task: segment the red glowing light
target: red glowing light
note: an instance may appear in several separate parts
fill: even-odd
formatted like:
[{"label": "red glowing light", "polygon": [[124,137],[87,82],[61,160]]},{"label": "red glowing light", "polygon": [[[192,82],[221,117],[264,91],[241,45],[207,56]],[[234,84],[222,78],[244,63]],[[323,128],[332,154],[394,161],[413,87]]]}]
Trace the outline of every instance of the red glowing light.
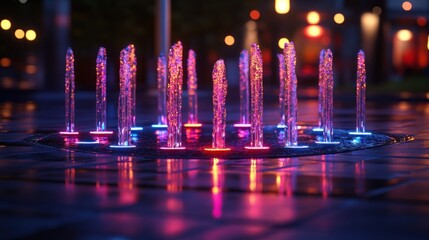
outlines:
[{"label": "red glowing light", "polygon": [[260,12],[257,10],[254,10],[250,11],[249,15],[252,20],[258,20],[260,17]]},{"label": "red glowing light", "polygon": [[422,27],[426,26],[427,22],[427,19],[425,17],[421,16],[422,17],[418,17],[417,20],[417,24]]}]

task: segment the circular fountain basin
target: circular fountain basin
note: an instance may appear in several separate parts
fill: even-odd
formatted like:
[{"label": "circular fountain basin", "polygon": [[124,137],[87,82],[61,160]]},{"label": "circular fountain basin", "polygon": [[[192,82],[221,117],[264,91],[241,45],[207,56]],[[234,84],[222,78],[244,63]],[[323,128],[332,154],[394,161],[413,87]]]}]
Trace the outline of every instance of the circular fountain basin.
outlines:
[{"label": "circular fountain basin", "polygon": [[[159,130],[151,128],[145,128],[141,131],[132,133],[132,144],[136,146],[135,148],[111,148],[110,145],[117,144],[117,138],[116,134],[109,136],[95,136],[82,130],[78,136],[64,136],[57,133],[29,138],[27,141],[31,143],[60,149],[85,152],[118,155],[132,155],[150,158],[175,158],[188,159],[227,158],[231,159],[246,158],[272,158],[293,157],[311,155],[331,154],[358,150],[375,147],[406,141],[414,139],[407,135],[391,135],[379,133],[372,133],[371,135],[359,136],[349,134],[350,131],[338,129],[334,130],[333,141],[339,142],[339,144],[316,144],[322,140],[322,133],[313,131],[311,127],[302,127],[299,131],[298,145],[309,146],[305,148],[286,148],[284,130],[280,129],[275,126],[268,126],[264,127],[264,146],[269,148],[257,150],[245,148],[250,144],[250,129],[235,128],[232,126],[227,127],[226,132],[226,147],[230,149],[229,151],[206,151],[204,150],[211,147],[212,136],[212,127],[204,124],[202,128],[191,128],[183,129],[182,143],[183,148],[164,150],[167,145],[167,130]],[[84,141],[98,141],[98,144],[77,144]]]}]

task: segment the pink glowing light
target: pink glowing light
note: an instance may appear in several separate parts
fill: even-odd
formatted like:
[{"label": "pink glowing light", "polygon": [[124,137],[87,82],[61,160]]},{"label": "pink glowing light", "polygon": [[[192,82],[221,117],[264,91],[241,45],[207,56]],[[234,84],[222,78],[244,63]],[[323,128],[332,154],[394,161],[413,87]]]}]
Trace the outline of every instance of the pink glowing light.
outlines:
[{"label": "pink glowing light", "polygon": [[252,150],[267,150],[270,148],[267,146],[257,147],[247,146],[246,145],[245,149]]},{"label": "pink glowing light", "polygon": [[251,126],[250,122],[249,124],[245,124],[237,123],[238,124],[234,124],[233,126],[239,128],[250,128]]},{"label": "pink glowing light", "polygon": [[60,132],[59,133],[59,134],[64,135],[73,135],[71,136],[76,135],[80,134],[78,133],[80,132],[70,132],[62,131]]},{"label": "pink glowing light", "polygon": [[167,88],[168,92],[167,101],[167,132],[168,130],[167,148],[161,148],[164,149],[182,149],[182,141],[181,137],[182,133],[182,124],[181,120],[182,114],[182,96],[183,74],[183,66],[182,62],[183,54],[183,50],[182,43],[179,41],[170,48],[168,60],[168,78],[169,82]]},{"label": "pink glowing light", "polygon": [[262,55],[259,46],[255,43],[251,43],[250,62],[250,71],[251,93],[251,149],[265,149],[263,146],[263,82],[262,84],[263,74]]},{"label": "pink glowing light", "polygon": [[90,131],[90,134],[97,135],[109,135],[113,134],[113,131]]},{"label": "pink glowing light", "polygon": [[72,49],[68,47],[66,55],[65,85],[65,118],[66,130],[59,133],[66,135],[75,135],[75,85],[74,62],[74,55]]}]

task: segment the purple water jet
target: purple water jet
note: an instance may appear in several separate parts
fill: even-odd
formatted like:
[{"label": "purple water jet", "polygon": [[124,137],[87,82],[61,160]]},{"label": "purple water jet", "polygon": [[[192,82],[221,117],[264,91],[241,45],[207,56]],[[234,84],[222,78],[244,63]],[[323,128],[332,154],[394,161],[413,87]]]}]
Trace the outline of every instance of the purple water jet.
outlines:
[{"label": "purple water jet", "polygon": [[112,145],[109,147],[116,148],[132,148],[136,146],[131,144],[131,130],[133,118],[132,111],[132,84],[131,80],[132,76],[132,63],[129,61],[131,52],[128,47],[121,51],[120,56],[120,71],[119,75],[120,79],[120,90],[118,102],[118,145]]},{"label": "purple water jet", "polygon": [[128,64],[130,69],[128,75],[129,73],[130,83],[130,97],[129,102],[130,100],[131,120],[131,130],[142,130],[142,127],[137,127],[136,124],[136,91],[137,87],[136,83],[137,63],[137,58],[135,52],[135,47],[133,44],[129,44],[126,48],[126,49],[128,53]]},{"label": "purple water jet", "polygon": [[97,55],[96,64],[96,130],[89,133],[94,134],[101,134],[99,135],[108,134],[112,134],[112,131],[106,131],[107,126],[106,107],[106,63],[107,59],[106,50],[104,47],[100,47]]},{"label": "purple water jet", "polygon": [[309,146],[298,146],[298,137],[297,114],[298,101],[297,98],[297,79],[295,71],[296,63],[296,56],[294,44],[295,43],[291,42],[285,45],[284,50],[285,71],[285,82],[284,86],[285,90],[286,114],[285,122],[287,126],[285,131],[286,135],[286,142],[285,147],[290,148],[306,148]]},{"label": "purple water jet", "polygon": [[250,127],[251,125],[249,119],[250,121],[249,112],[249,54],[247,50],[242,50],[240,54],[239,61],[239,67],[240,79],[239,83],[240,95],[240,116],[239,123],[233,125],[236,127]]},{"label": "purple water jet", "polygon": [[213,82],[213,123],[212,144],[212,148],[208,148],[205,150],[212,151],[220,151],[231,150],[225,147],[225,139],[226,117],[226,98],[228,85],[226,75],[225,65],[223,60],[218,60],[215,64],[212,74]]},{"label": "purple water jet", "polygon": [[267,149],[268,147],[263,146],[263,80],[263,67],[262,56],[261,51],[259,47],[256,43],[251,43],[250,62],[250,73],[251,95],[251,145],[246,149]]},{"label": "purple water jet", "polygon": [[188,99],[188,122],[183,126],[188,127],[200,127],[203,125],[200,123],[198,123],[198,105],[197,84],[196,61],[196,53],[191,48],[188,52],[187,67],[187,73],[188,77],[187,81]]},{"label": "purple water jet", "polygon": [[170,48],[168,60],[168,84],[167,88],[168,92],[167,99],[167,133],[168,131],[167,147],[161,149],[185,149],[182,146],[182,124],[181,120],[182,114],[182,96],[183,74],[183,65],[182,61],[183,57],[183,50],[182,43],[179,41]]},{"label": "purple water jet", "polygon": [[323,140],[315,143],[324,144],[339,144],[339,142],[333,141],[333,90],[334,84],[332,62],[333,64],[333,55],[330,49],[325,50],[322,74],[323,88],[324,92],[323,97],[323,102],[322,109],[323,107],[322,116],[323,136]]},{"label": "purple water jet", "polygon": [[167,65],[165,57],[162,53],[158,58],[157,65],[157,83],[158,99],[157,97],[158,103],[158,120],[157,124],[153,124],[152,127],[155,128],[167,128],[167,117],[166,104],[167,76]]},{"label": "purple water jet", "polygon": [[75,135],[79,133],[75,131],[75,85],[74,62],[74,55],[72,49],[68,47],[66,55],[65,85],[65,124],[66,126],[65,131],[59,133],[61,134],[68,135]]},{"label": "purple water jet", "polygon": [[357,67],[356,90],[356,132],[350,132],[351,135],[371,135],[371,133],[365,131],[365,122],[366,106],[365,108],[366,100],[366,76],[365,55],[363,50],[359,50],[357,58]]},{"label": "purple water jet", "polygon": [[285,79],[286,69],[285,58],[284,54],[277,54],[278,63],[279,79],[279,103],[280,121],[277,126],[279,128],[284,128],[286,127],[285,122],[285,106],[286,108],[285,99],[285,83],[286,77]]},{"label": "purple water jet", "polygon": [[318,78],[318,121],[318,127],[314,128],[313,127],[313,131],[318,131],[322,132],[323,130],[323,100],[324,102],[323,75],[322,77],[324,59],[325,51],[323,48],[320,52],[319,57],[319,64],[318,69],[319,73]]}]

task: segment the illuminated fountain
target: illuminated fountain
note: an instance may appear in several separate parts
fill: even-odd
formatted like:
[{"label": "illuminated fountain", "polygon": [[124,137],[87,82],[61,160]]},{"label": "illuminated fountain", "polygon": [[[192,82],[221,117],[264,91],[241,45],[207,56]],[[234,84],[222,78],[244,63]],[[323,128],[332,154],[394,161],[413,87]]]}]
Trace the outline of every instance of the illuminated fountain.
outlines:
[{"label": "illuminated fountain", "polygon": [[179,41],[170,48],[168,60],[168,84],[167,88],[168,92],[167,99],[167,133],[168,131],[167,147],[163,147],[160,149],[166,149],[175,150],[186,149],[182,145],[182,124],[181,120],[182,114],[182,96],[183,74],[183,66],[182,62],[183,54],[183,50],[182,43]]},{"label": "illuminated fountain", "polygon": [[129,72],[130,76],[130,97],[129,102],[130,100],[131,120],[131,130],[134,131],[139,131],[143,129],[144,128],[136,126],[136,91],[137,87],[136,83],[137,63],[137,58],[135,52],[135,47],[132,43],[127,46],[128,56],[128,63],[130,70]]},{"label": "illuminated fountain", "polygon": [[132,106],[131,102],[132,92],[132,84],[131,80],[132,76],[132,65],[129,60],[132,53],[128,47],[121,51],[120,56],[120,71],[119,75],[120,79],[120,90],[118,102],[118,144],[109,146],[112,148],[133,148],[136,146],[131,144],[131,130],[133,117],[132,112]]},{"label": "illuminated fountain", "polygon": [[74,62],[74,55],[72,49],[68,47],[66,55],[65,85],[65,123],[66,127],[65,131],[60,132],[60,134],[67,135],[75,135],[80,134],[75,131],[75,85]]},{"label": "illuminated fountain", "polygon": [[[297,107],[297,80],[295,71],[296,57],[293,43],[286,44],[282,55],[278,55],[280,86],[279,100],[281,120],[279,125],[284,124],[283,131],[276,130],[277,126],[265,126],[266,144],[271,147],[264,146],[263,105],[263,82],[262,55],[258,45],[253,42],[250,53],[250,64],[248,51],[242,51],[240,57],[240,124],[248,124],[250,115],[250,130],[239,128],[236,135],[225,135],[231,128],[226,126],[226,108],[227,84],[225,64],[223,60],[217,61],[212,72],[213,84],[213,113],[212,140],[210,148],[203,148],[209,145],[209,126],[195,129],[188,128],[184,139],[187,151],[173,151],[174,158],[190,158],[197,159],[218,157],[217,153],[226,158],[239,158],[291,157],[309,155],[329,154],[373,147],[402,141],[413,140],[411,136],[390,136],[365,132],[365,62],[363,50],[358,53],[357,87],[357,103],[356,132],[350,134],[369,135],[364,138],[350,136],[348,131],[339,129],[333,130],[333,89],[334,85],[332,61],[334,57],[329,49],[321,51],[319,70],[319,125],[324,133],[317,133],[304,127],[300,132],[302,141],[309,147],[298,145]],[[182,109],[183,60],[183,49],[181,41],[170,48],[167,67],[165,56],[158,57],[158,124],[167,126],[167,131],[153,130],[154,134],[145,134],[147,129],[141,134],[131,134],[131,129],[135,120],[135,101],[135,84],[136,64],[134,47],[130,44],[120,52],[120,92],[118,102],[118,145],[110,145],[111,148],[135,148],[133,151],[121,152],[125,154],[142,155],[152,158],[172,158],[170,150],[183,150],[181,113]],[[95,136],[96,142],[79,142],[74,127],[74,62],[72,49],[67,49],[65,86],[66,104],[66,131],[61,133],[75,136],[64,137],[55,133],[32,141],[55,147],[88,152],[105,152],[109,141],[106,136]],[[106,132],[106,49],[100,48],[97,60],[97,91],[96,132]],[[195,54],[191,49],[188,60],[188,84],[190,111],[189,122],[198,121],[196,94]],[[316,144],[338,144],[342,145],[322,147]],[[98,143],[91,146],[80,147],[84,143]],[[78,138],[84,138],[91,135],[83,132]],[[249,151],[249,149],[271,149],[264,151]],[[231,141],[230,148],[226,147],[225,141]],[[250,132],[250,146],[244,147],[247,143]],[[249,90],[251,94],[251,109],[249,105]],[[162,148],[170,151],[158,151],[160,144]],[[307,148],[304,152],[293,148]],[[250,91],[248,80],[250,76]],[[134,144],[138,142],[138,149]],[[102,143],[101,138],[105,139]]]},{"label": "illuminated fountain", "polygon": [[279,86],[280,84],[279,93],[279,103],[280,117],[280,121],[278,125],[277,124],[277,128],[282,128],[284,129],[286,127],[285,122],[285,106],[286,108],[285,99],[285,80],[286,80],[285,76],[286,72],[286,68],[285,59],[283,54],[277,54],[278,61],[279,63],[278,67],[279,75]]},{"label": "illuminated fountain", "polygon": [[240,54],[239,61],[239,66],[240,80],[239,84],[240,94],[240,118],[239,123],[233,125],[236,127],[245,128],[251,127],[251,125],[249,121],[250,117],[249,116],[249,55],[247,50],[242,50]]},{"label": "illuminated fountain", "polygon": [[187,66],[187,73],[188,79],[187,79],[188,101],[188,122],[183,126],[193,128],[197,127],[201,127],[203,125],[200,123],[198,123],[198,105],[197,84],[196,61],[196,53],[191,48],[188,53]]},{"label": "illuminated fountain", "polygon": [[319,66],[318,71],[319,69],[318,84],[319,91],[318,94],[318,127],[312,129],[315,131],[322,132],[323,130],[323,125],[322,127],[323,119],[323,105],[324,97],[323,99],[324,94],[323,83],[323,75],[322,77],[324,59],[325,51],[326,50],[322,49],[319,55]]},{"label": "illuminated fountain", "polygon": [[162,53],[158,58],[157,65],[157,80],[158,102],[158,120],[157,124],[153,124],[152,127],[155,128],[167,128],[167,121],[166,100],[167,78],[167,65],[165,57]]},{"label": "illuminated fountain", "polygon": [[225,65],[223,60],[219,60],[215,63],[212,75],[213,81],[213,121],[212,144],[212,148],[207,148],[204,150],[211,151],[227,151],[231,149],[225,147],[225,139],[226,117],[226,99],[228,83],[227,84]]},{"label": "illuminated fountain", "polygon": [[334,84],[332,64],[333,62],[333,55],[330,49],[326,49],[324,56],[322,74],[322,82],[324,93],[323,91],[322,115],[323,137],[322,141],[318,141],[315,143],[322,144],[339,144],[339,142],[333,140],[333,90]]},{"label": "illuminated fountain", "polygon": [[357,67],[356,90],[356,132],[351,132],[348,134],[355,135],[371,135],[371,133],[365,131],[365,115],[366,93],[366,76],[365,59],[365,55],[362,49],[358,52],[357,63]]},{"label": "illuminated fountain", "polygon": [[285,44],[284,50],[284,57],[286,73],[285,74],[285,86],[286,108],[286,122],[287,126],[285,132],[286,130],[286,141],[285,148],[306,148],[309,146],[299,146],[297,141],[298,139],[297,113],[298,102],[297,99],[297,79],[295,71],[296,61],[296,56],[294,44],[295,43],[291,42],[287,44]]},{"label": "illuminated fountain", "polygon": [[246,147],[246,149],[267,149],[269,148],[263,145],[263,80],[263,72],[262,55],[259,46],[255,43],[251,43],[250,60],[250,71],[251,93],[251,141],[251,145]]},{"label": "illuminated fountain", "polygon": [[100,47],[98,53],[96,61],[96,130],[89,133],[99,135],[105,135],[112,134],[112,131],[107,131],[106,128],[107,123],[106,118],[106,60],[107,62],[106,50],[104,47]]}]

